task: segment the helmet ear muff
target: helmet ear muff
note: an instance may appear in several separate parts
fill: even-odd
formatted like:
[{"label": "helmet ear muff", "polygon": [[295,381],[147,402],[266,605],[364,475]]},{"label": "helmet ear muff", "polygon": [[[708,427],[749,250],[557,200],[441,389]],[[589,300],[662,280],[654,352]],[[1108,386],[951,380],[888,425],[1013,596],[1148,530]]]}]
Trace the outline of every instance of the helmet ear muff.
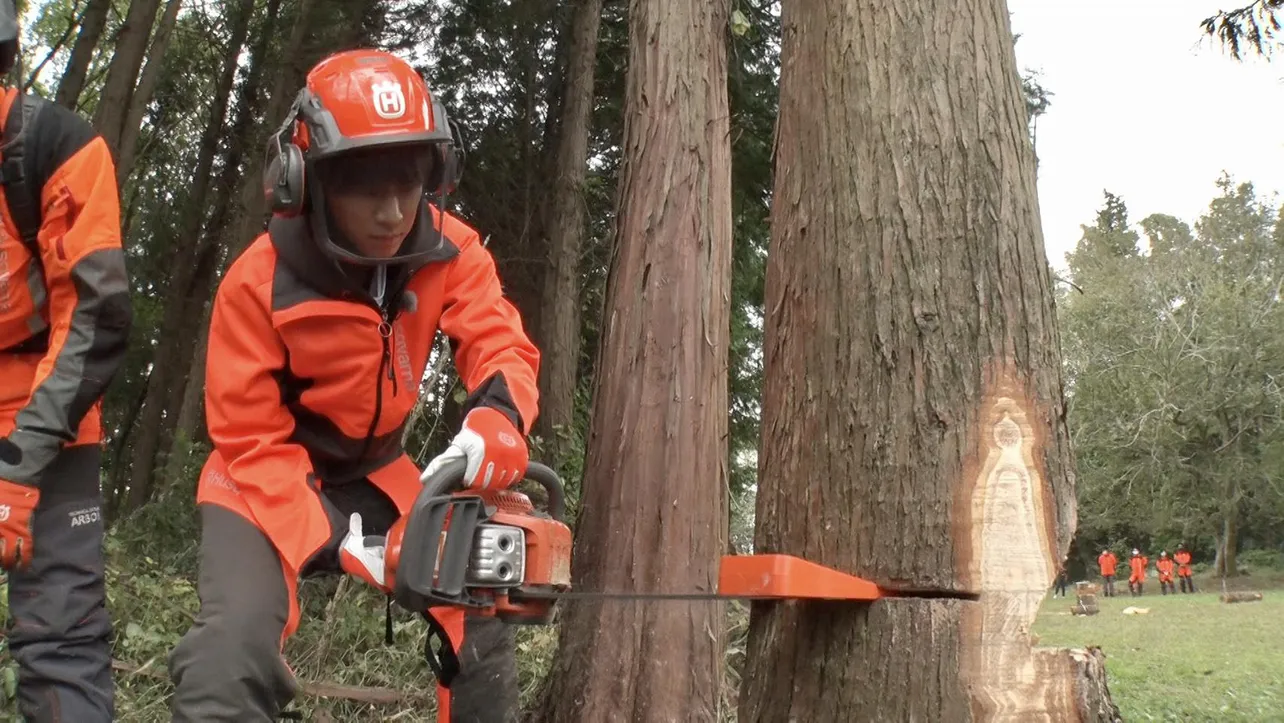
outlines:
[{"label": "helmet ear muff", "polygon": [[303,103],[309,95],[305,89],[297,96],[281,126],[276,129],[268,140],[266,152],[267,157],[262,178],[264,195],[271,213],[294,217],[302,213],[305,203],[305,161],[302,149],[293,141],[293,129]]},{"label": "helmet ear muff", "polygon": [[303,211],[305,192],[305,162],[302,150],[291,141],[280,146],[279,152],[273,154],[265,170],[264,191],[269,207],[273,213],[288,216],[297,216]]},{"label": "helmet ear muff", "polygon": [[439,143],[434,145],[434,171],[425,183],[425,192],[433,197],[454,192],[462,176],[466,153],[459,125],[454,121],[449,119],[441,103],[433,98],[431,111],[435,128],[445,127],[449,129],[451,139],[449,143]]}]

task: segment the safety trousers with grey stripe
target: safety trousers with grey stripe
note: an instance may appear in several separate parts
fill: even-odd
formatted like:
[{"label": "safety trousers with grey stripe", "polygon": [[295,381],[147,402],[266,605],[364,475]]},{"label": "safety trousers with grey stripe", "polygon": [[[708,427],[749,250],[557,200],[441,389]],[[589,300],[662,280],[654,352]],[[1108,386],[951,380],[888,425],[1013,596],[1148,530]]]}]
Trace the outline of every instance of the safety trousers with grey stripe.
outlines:
[{"label": "safety trousers with grey stripe", "polygon": [[[201,605],[196,620],[170,656],[169,669],[176,690],[170,705],[174,723],[218,722],[265,723],[280,720],[287,705],[303,691],[283,656],[281,636],[288,622],[290,593],[283,576],[280,560],[268,537],[236,513],[213,504],[200,505],[202,528],[198,590]],[[451,723],[514,723],[519,720],[517,666],[511,628],[498,620],[469,619],[466,623],[464,643],[458,655],[461,669],[451,685]],[[326,490],[327,497],[346,515],[359,510],[368,534],[381,534],[395,518],[396,510],[382,493],[364,481]],[[423,687],[432,687],[432,675],[425,661]]]},{"label": "safety trousers with grey stripe", "polygon": [[105,594],[104,528],[100,482],[101,449],[94,444],[65,447],[41,479],[41,498],[32,518],[33,558],[28,569],[8,572],[8,649],[18,666],[18,708],[24,720],[30,723],[107,723],[115,717],[110,645],[111,625]]}]

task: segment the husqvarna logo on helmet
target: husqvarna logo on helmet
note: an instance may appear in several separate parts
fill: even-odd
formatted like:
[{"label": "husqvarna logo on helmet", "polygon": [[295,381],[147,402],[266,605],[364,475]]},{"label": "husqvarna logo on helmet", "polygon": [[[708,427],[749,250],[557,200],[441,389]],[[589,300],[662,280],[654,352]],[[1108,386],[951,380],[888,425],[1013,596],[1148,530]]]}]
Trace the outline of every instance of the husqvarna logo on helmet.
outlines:
[{"label": "husqvarna logo on helmet", "polygon": [[391,120],[402,117],[405,112],[405,98],[401,85],[395,80],[387,80],[374,83],[371,88],[373,96],[375,112],[382,118]]}]

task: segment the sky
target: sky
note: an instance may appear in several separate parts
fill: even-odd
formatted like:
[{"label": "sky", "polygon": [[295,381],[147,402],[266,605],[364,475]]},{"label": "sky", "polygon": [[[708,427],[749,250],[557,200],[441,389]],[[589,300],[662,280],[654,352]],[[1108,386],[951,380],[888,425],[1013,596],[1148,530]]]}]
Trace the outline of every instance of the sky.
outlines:
[{"label": "sky", "polygon": [[1019,67],[1040,71],[1042,85],[1054,94],[1048,112],[1038,120],[1036,141],[1039,160],[1038,191],[1046,249],[1053,267],[1065,269],[1064,255],[1074,247],[1081,234],[1080,224],[1092,224],[1106,189],[1124,199],[1134,225],[1151,213],[1169,213],[1193,224],[1217,192],[1214,184],[1224,170],[1237,181],[1251,181],[1261,194],[1279,193],[1284,202],[1284,51],[1272,62],[1254,58],[1239,63],[1204,33],[1199,21],[1218,12],[1246,5],[1250,0],[1008,0]]}]

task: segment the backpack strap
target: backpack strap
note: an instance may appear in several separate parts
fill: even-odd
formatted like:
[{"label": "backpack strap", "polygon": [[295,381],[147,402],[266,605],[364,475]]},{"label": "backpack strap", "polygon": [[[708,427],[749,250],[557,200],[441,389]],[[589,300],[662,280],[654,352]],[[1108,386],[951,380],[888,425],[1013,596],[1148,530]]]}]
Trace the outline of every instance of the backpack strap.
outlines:
[{"label": "backpack strap", "polygon": [[26,157],[29,135],[26,131],[32,127],[45,102],[42,98],[20,93],[12,104],[5,121],[0,143],[2,154],[0,161],[0,185],[4,185],[5,197],[8,208],[22,241],[38,264],[41,257],[38,244],[38,236],[41,225],[41,212],[38,193],[32,187],[31,165]]}]

